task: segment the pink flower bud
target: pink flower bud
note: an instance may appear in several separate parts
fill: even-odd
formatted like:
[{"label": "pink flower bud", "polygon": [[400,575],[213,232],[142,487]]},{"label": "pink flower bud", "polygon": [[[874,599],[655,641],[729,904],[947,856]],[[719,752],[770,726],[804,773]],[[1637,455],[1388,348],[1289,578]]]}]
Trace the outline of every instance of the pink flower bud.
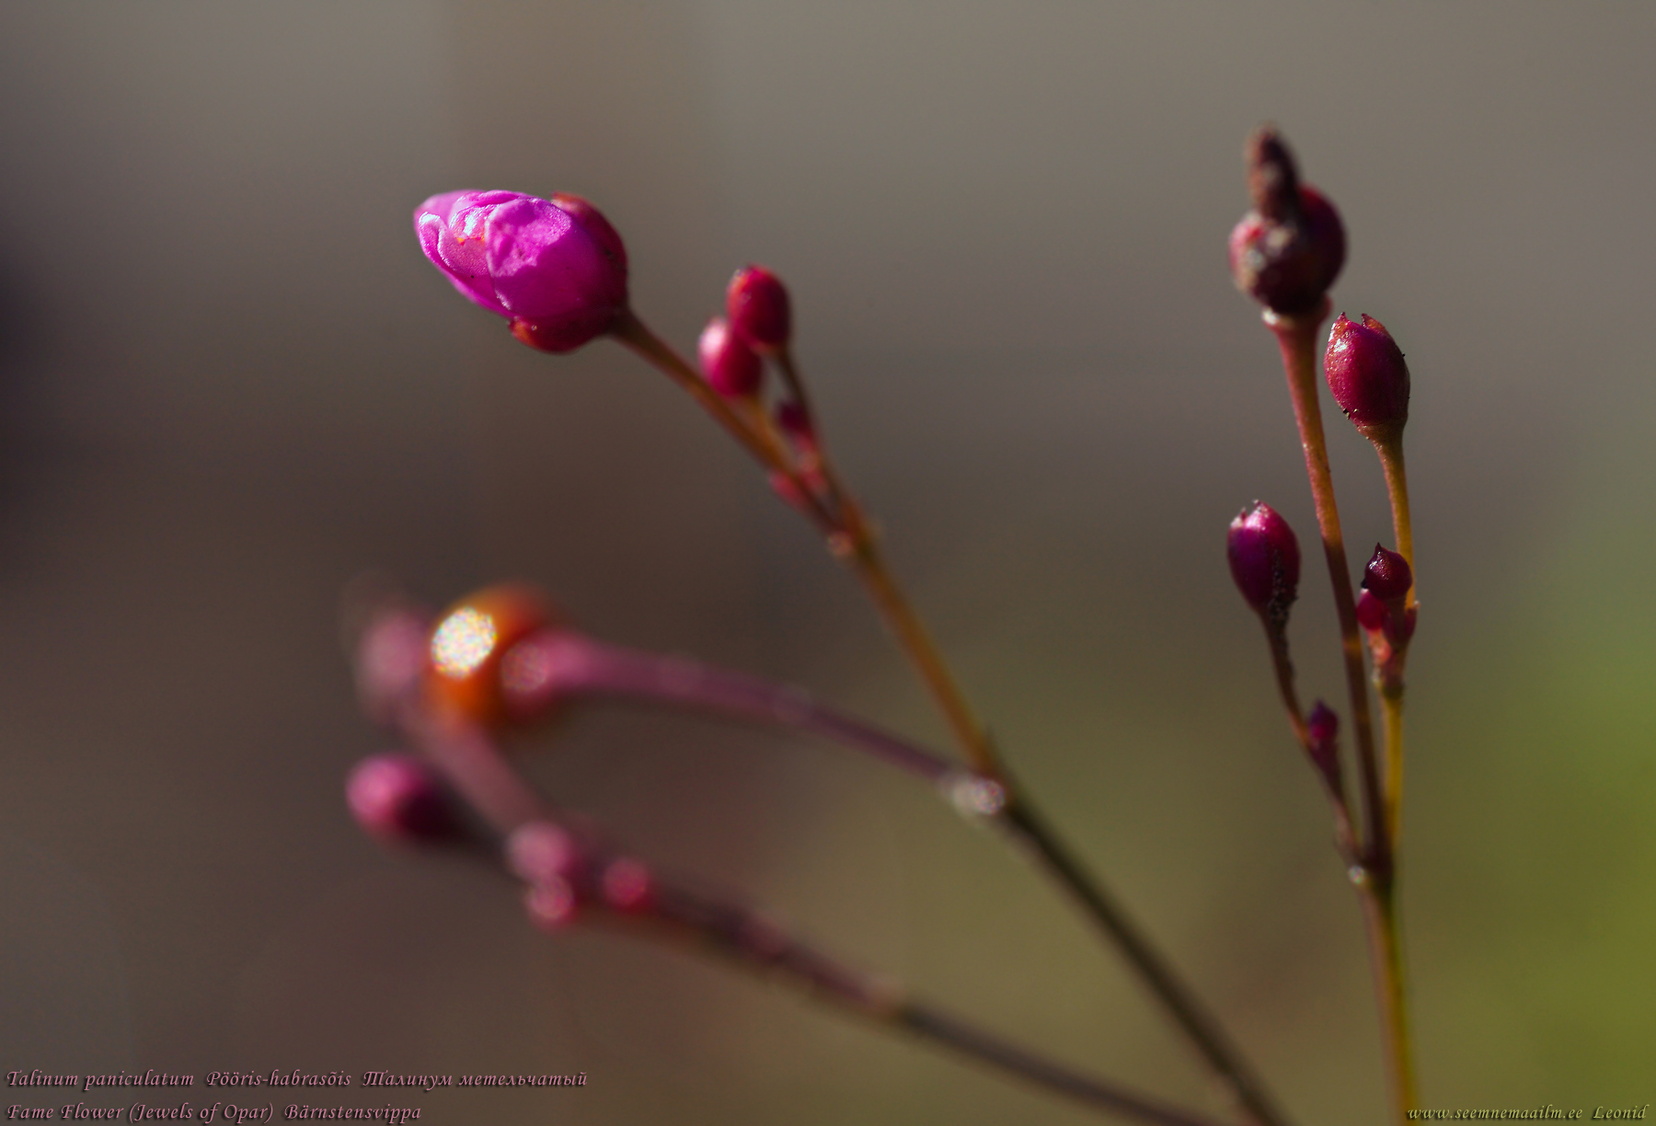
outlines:
[{"label": "pink flower bud", "polygon": [[568,830],[548,820],[529,821],[515,829],[506,840],[504,850],[507,867],[516,875],[532,886],[552,885],[560,881],[572,886],[581,880],[586,864],[586,858],[577,840]]},{"label": "pink flower bud", "polygon": [[777,405],[774,416],[779,427],[797,450],[815,453],[819,447],[814,420],[801,403],[788,398]]},{"label": "pink flower bud", "polygon": [[377,722],[391,723],[399,705],[417,689],[426,668],[429,626],[420,616],[399,608],[382,611],[369,621],[358,639],[355,668],[359,699],[365,712]]},{"label": "pink flower bud", "polygon": [[1280,627],[1287,619],[1289,608],[1296,597],[1300,568],[1300,555],[1296,537],[1287,522],[1265,503],[1256,500],[1242,510],[1229,526],[1227,552],[1233,578],[1247,603],[1272,626]]},{"label": "pink flower bud", "polygon": [[579,913],[579,899],[573,887],[565,881],[555,879],[548,883],[532,885],[524,891],[524,905],[531,922],[539,929],[554,934],[563,931],[576,921]]},{"label": "pink flower bud", "polygon": [[358,822],[367,832],[385,841],[406,844],[432,844],[454,839],[461,831],[453,799],[431,768],[421,760],[407,754],[383,754],[364,759],[351,771],[346,784],[347,805]]},{"label": "pink flower bud", "polygon": [[788,291],[777,276],[764,268],[750,264],[736,272],[727,288],[726,311],[732,329],[756,351],[764,355],[785,346],[791,338],[791,309]]},{"label": "pink flower bud", "polygon": [[627,858],[620,858],[608,863],[600,879],[600,893],[605,904],[614,910],[630,913],[643,913],[649,909],[654,900],[655,882],[647,866],[639,861]]},{"label": "pink flower bud", "polygon": [[726,398],[748,398],[758,395],[764,372],[763,361],[741,337],[732,331],[728,321],[722,317],[715,317],[708,324],[701,335],[698,348],[701,370],[708,383]]},{"label": "pink flower bud", "polygon": [[414,211],[414,223],[424,253],[466,297],[488,310],[511,320],[515,336],[544,351],[567,352],[609,330],[627,305],[627,267],[624,247],[612,226],[587,201],[562,194],[549,201],[510,191],[461,191],[434,196]]},{"label": "pink flower bud", "polygon": [[1411,378],[1403,354],[1382,323],[1364,314],[1359,325],[1341,314],[1333,324],[1324,360],[1325,375],[1333,396],[1360,432],[1371,439],[1382,440],[1396,435],[1407,421]]},{"label": "pink flower bud", "polygon": [[1319,698],[1307,718],[1307,750],[1313,763],[1337,795],[1342,789],[1341,769],[1337,744],[1339,722],[1338,715]]},{"label": "pink flower bud", "polygon": [[1230,262],[1237,286],[1276,313],[1292,315],[1314,311],[1343,266],[1346,239],[1337,211],[1320,193],[1299,183],[1294,161],[1284,142],[1271,127],[1262,127],[1250,137],[1246,151],[1249,187],[1254,207],[1233,230],[1229,242]]},{"label": "pink flower bud", "polygon": [[1377,543],[1374,552],[1366,566],[1362,587],[1385,601],[1401,600],[1408,592],[1413,583],[1412,571],[1407,561],[1401,554],[1386,549]]}]

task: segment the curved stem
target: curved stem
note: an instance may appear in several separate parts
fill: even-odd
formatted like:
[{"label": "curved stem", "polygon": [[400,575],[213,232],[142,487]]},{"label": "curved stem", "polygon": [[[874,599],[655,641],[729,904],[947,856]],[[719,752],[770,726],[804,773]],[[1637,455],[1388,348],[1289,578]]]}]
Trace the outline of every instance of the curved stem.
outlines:
[{"label": "curved stem", "polygon": [[649,701],[801,729],[862,751],[936,785],[963,773],[954,764],[922,747],[849,714],[822,705],[802,689],[684,659],[610,645],[564,629],[520,641],[519,654],[532,653],[542,684],[535,689],[557,699],[572,694],[601,693]]}]

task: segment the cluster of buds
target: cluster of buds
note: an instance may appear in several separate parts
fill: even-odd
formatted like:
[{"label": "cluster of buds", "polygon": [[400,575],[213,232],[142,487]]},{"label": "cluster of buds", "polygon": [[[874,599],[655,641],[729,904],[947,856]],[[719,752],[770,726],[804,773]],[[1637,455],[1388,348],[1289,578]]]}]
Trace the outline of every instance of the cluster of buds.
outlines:
[{"label": "cluster of buds", "polygon": [[1367,565],[1356,605],[1356,617],[1365,634],[1375,666],[1377,680],[1383,693],[1401,691],[1404,659],[1415,628],[1417,607],[1408,604],[1408,597],[1413,587],[1412,569],[1402,555],[1377,544]]},{"label": "cluster of buds", "polygon": [[[1351,593],[1313,378],[1312,334],[1329,309],[1327,294],[1345,260],[1346,240],[1339,214],[1323,195],[1300,182],[1295,162],[1277,132],[1264,127],[1250,139],[1245,155],[1253,207],[1230,235],[1231,266],[1237,285],[1261,303],[1282,345],[1323,540],[1347,643],[1348,683],[1362,686],[1359,629],[1365,637],[1382,698],[1401,699],[1404,656],[1415,626],[1410,528],[1401,438],[1409,413],[1410,373],[1400,348],[1381,321],[1369,316],[1335,318],[1322,358],[1322,371],[1333,398],[1359,433],[1370,441],[1380,455],[1392,501],[1399,552],[1377,546],[1357,595]],[[1299,552],[1295,535],[1281,515],[1256,500],[1232,522],[1226,544],[1232,574],[1244,599],[1265,625],[1284,702],[1297,737],[1345,818],[1335,712],[1320,701],[1309,717],[1300,710],[1288,657],[1287,620],[1299,575]],[[1372,764],[1367,695],[1354,689],[1359,757]],[[1374,825],[1370,854],[1386,854],[1385,828]],[[1395,802],[1395,794],[1372,794],[1371,811]],[[1364,787],[1380,789],[1377,771],[1368,767]]]},{"label": "cluster of buds", "polygon": [[[488,587],[450,608],[431,625],[406,609],[384,614],[361,635],[357,665],[360,694],[368,714],[408,738],[423,754],[369,758],[350,775],[347,805],[369,833],[391,841],[484,843],[496,862],[523,884],[526,910],[537,927],[559,931],[591,909],[673,923],[746,959],[784,966],[810,988],[1054,1087],[1158,1122],[1191,1121],[1098,1084],[1059,1077],[1051,1066],[932,1017],[921,1018],[752,916],[668,885],[648,865],[605,846],[597,832],[554,813],[527,785],[493,742],[506,731],[555,715],[576,698],[608,694],[788,726],[842,742],[921,778],[968,811],[1006,831],[1095,916],[1252,1118],[1274,1126],[1281,1118],[1207,1018],[1013,787],[996,752],[884,562],[870,523],[831,465],[793,355],[790,293],[774,273],[752,264],[737,271],[697,343],[694,367],[646,327],[629,305],[627,249],[604,215],[577,196],[466,190],[434,196],[415,210],[414,224],[424,253],[464,297],[508,321],[515,338],[541,352],[568,352],[606,334],[635,351],[687,392],[762,465],[776,493],[815,524],[834,553],[855,570],[939,705],[966,758],[963,766],[785,687],[679,660],[607,646],[571,628],[538,593],[520,586]],[[1410,377],[1401,352],[1380,321],[1337,319],[1323,360],[1328,386],[1352,423],[1381,452],[1397,515],[1399,553],[1377,548],[1358,600],[1351,592],[1316,402],[1312,333],[1329,312],[1327,293],[1345,262],[1346,241],[1339,214],[1322,194],[1302,183],[1287,145],[1268,127],[1250,138],[1247,153],[1251,209],[1229,237],[1230,263],[1237,285],[1260,302],[1283,347],[1343,628],[1354,732],[1371,837],[1366,852],[1352,833],[1339,746],[1340,717],[1320,699],[1307,715],[1296,697],[1287,628],[1302,574],[1299,541],[1279,512],[1255,500],[1230,523],[1226,550],[1234,583],[1264,627],[1294,732],[1335,806],[1341,846],[1356,870],[1371,863],[1389,889],[1389,867],[1357,630],[1365,630],[1383,697],[1400,707],[1404,655],[1416,615],[1401,448]]]},{"label": "cluster of buds", "polygon": [[569,827],[546,818],[527,821],[507,835],[502,849],[506,868],[525,884],[524,905],[530,920],[543,930],[561,930],[576,920],[581,911],[595,908],[636,915],[648,913],[655,902],[656,880],[650,869],[640,860],[607,852],[591,840],[584,840]]}]

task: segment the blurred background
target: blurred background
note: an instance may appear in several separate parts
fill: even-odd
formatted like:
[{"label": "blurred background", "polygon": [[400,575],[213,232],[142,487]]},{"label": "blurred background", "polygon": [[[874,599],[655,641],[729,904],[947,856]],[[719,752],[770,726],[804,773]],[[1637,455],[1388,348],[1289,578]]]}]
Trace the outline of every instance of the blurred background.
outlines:
[{"label": "blurred background", "polygon": [[[1204,992],[1303,1123],[1379,1122],[1382,1069],[1358,911],[1332,852],[1326,808],[1277,711],[1258,627],[1230,586],[1221,548],[1226,521],[1256,495],[1284,511],[1308,543],[1315,527],[1274,346],[1225,270],[1223,238],[1246,206],[1239,150],[1252,126],[1274,119],[1346,219],[1352,251],[1335,307],[1384,319],[1410,356],[1415,392],[1409,439],[1423,616],[1411,663],[1406,909],[1425,1101],[1432,1106],[1632,1105],[1655,1101],[1656,798],[1655,367],[1651,347],[1656,14],[1643,3],[1545,3],[699,2],[4,0],[0,12],[0,820],[0,1069],[587,1072],[585,1089],[408,1095],[436,1123],[1078,1122],[1081,1112],[687,955],[581,931],[553,940],[528,927],[509,888],[458,862],[388,855],[357,833],[341,802],[344,771],[386,741],[358,716],[339,639],[339,596],[355,575],[378,569],[432,605],[503,577],[535,580],[596,635],[778,675],[935,743],[945,735],[851,582],[715,429],[661,378],[606,341],[566,359],[532,353],[455,293],[418,254],[408,215],[427,194],[461,187],[580,192],[600,204],[629,242],[639,312],[687,349],[735,265],[762,261],[793,287],[801,356],[844,466],[886,528],[891,553],[1018,770]],[[1223,1105],[1136,984],[1018,859],[899,776],[805,739],[602,707],[525,743],[536,779],[647,855],[769,904],[829,948],[1069,1061],[1196,1106]],[[1390,535],[1378,466],[1335,413],[1332,450],[1353,554]],[[1339,689],[1326,577],[1309,564],[1293,635],[1307,697]]]}]

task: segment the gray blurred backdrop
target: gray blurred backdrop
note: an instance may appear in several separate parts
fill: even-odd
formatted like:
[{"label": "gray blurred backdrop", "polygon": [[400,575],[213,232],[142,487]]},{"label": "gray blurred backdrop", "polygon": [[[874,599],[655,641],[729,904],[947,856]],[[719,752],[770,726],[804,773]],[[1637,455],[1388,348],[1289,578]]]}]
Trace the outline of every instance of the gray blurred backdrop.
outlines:
[{"label": "gray blurred backdrop", "polygon": [[[629,242],[639,311],[687,347],[736,264],[763,261],[794,288],[801,354],[846,469],[885,524],[891,552],[1016,766],[1218,1008],[1303,1122],[1378,1122],[1382,1076],[1358,912],[1333,855],[1324,805],[1275,708],[1257,625],[1231,589],[1221,551],[1225,522],[1256,495],[1314,528],[1274,346],[1226,274],[1222,241],[1245,205],[1239,147],[1251,126],[1275,119],[1346,217],[1352,251],[1336,307],[1382,317],[1408,352],[1416,383],[1409,439],[1424,610],[1412,670],[1406,908],[1428,1106],[1623,1105],[1656,1101],[1656,742],[1652,343],[1655,12],[1639,3],[676,2],[11,0],[0,3],[0,889],[0,1069],[587,1071],[583,1091],[437,1093],[408,1099],[436,1123],[1083,1122],[1081,1113],[687,956],[584,932],[551,940],[525,924],[510,889],[459,864],[384,854],[344,814],[342,774],[385,741],[357,716],[337,634],[340,590],[377,568],[434,604],[501,577],[538,581],[593,633],[783,676],[932,741],[944,734],[848,579],[696,409],[609,342],[565,360],[532,353],[451,290],[417,253],[408,213],[427,194],[460,187],[581,192],[601,205]],[[1222,1105],[1137,987],[1024,865],[900,778],[805,740],[605,707],[529,743],[536,778],[651,856],[768,903],[827,945],[1066,1059],[1199,1106]],[[1382,487],[1368,447],[1334,417],[1334,460],[1354,552],[1388,534]],[[1310,565],[1294,634],[1307,693],[1338,689],[1326,578]]]}]

